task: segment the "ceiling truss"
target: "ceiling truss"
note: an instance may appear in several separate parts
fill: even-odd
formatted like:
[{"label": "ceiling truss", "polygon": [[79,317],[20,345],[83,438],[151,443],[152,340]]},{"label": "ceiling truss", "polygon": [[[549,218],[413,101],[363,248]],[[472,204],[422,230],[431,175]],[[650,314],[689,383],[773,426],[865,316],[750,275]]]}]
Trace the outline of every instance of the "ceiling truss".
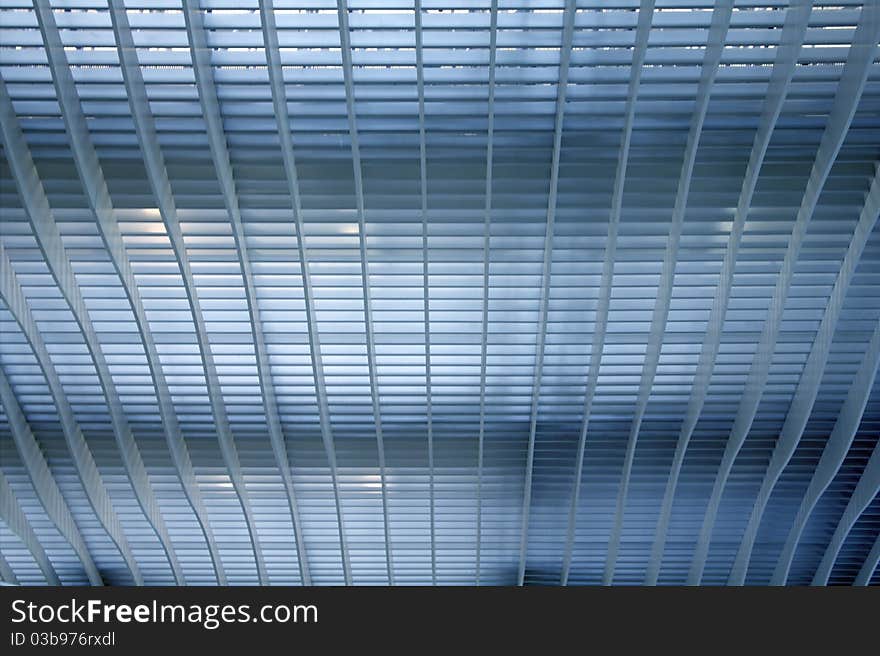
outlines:
[{"label": "ceiling truss", "polygon": [[0,279],[0,575],[5,583],[338,584],[872,584],[880,557],[880,393],[876,377],[880,358],[880,168],[880,4],[855,0],[614,0],[414,0],[410,3],[375,0],[5,0],[0,3],[0,121],[2,128]]}]

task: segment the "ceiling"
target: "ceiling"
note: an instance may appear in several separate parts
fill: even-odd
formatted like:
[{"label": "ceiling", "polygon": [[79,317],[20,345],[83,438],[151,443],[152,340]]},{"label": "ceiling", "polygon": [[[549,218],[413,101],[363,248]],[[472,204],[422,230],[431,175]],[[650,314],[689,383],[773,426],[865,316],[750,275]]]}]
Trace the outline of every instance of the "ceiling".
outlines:
[{"label": "ceiling", "polygon": [[0,0],[0,406],[0,579],[19,584],[880,584],[880,227],[880,2],[863,0],[338,0]]}]

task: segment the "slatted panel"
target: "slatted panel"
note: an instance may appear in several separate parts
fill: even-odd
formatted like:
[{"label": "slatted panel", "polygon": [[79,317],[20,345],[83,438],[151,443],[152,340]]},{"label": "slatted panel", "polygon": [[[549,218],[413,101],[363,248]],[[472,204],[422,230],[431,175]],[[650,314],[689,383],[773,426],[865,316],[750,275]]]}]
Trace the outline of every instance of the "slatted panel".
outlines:
[{"label": "slatted panel", "polygon": [[[618,231],[612,244],[608,231],[637,35],[639,0],[548,0],[200,0],[201,16],[241,220],[241,251],[211,152],[181,0],[124,0],[136,52],[203,320],[270,583],[301,584],[304,558],[314,584],[519,584],[559,584],[571,534],[570,584],[639,584],[649,576],[664,496],[732,233],[734,217],[787,17],[785,0],[735,1],[694,156],[694,166],[677,243],[671,221],[716,4],[710,0],[655,1],[632,125]],[[142,157],[106,0],[52,0],[53,13],[145,314],[230,584],[259,582],[245,514],[220,449],[202,351],[180,267]],[[817,152],[859,22],[871,2],[815,0],[744,225],[707,394],[676,482],[657,581],[686,583],[709,501]],[[38,173],[187,583],[215,583],[207,546],[168,450],[156,387],[132,306],[82,186],[32,3],[2,0],[0,72]],[[727,583],[753,506],[868,192],[880,151],[880,67],[876,58],[797,255],[759,408],[721,496],[701,582]],[[0,163],[2,242],[37,325],[147,583],[172,584],[172,571],[126,477],[96,369],[27,218],[5,142]],[[817,395],[800,442],[774,489],[759,528],[744,582],[766,584],[880,316],[880,228],[874,226],[844,300]],[[130,574],[87,501],[63,437],[55,404],[26,337],[5,304],[0,309],[0,364],[106,582],[128,583]],[[801,535],[788,583],[809,583],[877,439],[877,383],[847,456]],[[48,518],[16,450],[3,415],[2,469],[63,583],[84,584],[82,564]],[[876,501],[858,520],[841,550],[829,582],[852,584],[878,533]],[[288,497],[272,450],[263,375],[272,385],[302,526],[299,554]],[[665,253],[675,247],[668,315],[661,325],[656,373],[644,378]],[[3,553],[21,583],[41,584],[40,570],[4,526]],[[286,103],[292,150],[279,138],[272,79],[277,72]],[[623,476],[641,384],[650,390],[635,436],[631,474]],[[599,311],[605,252],[613,247],[608,311]],[[279,68],[266,53],[265,12],[272,13]],[[261,329],[268,367],[259,367],[249,302]],[[591,363],[599,367],[590,413],[583,417]],[[558,183],[553,183],[554,135],[561,96]],[[599,353],[592,353],[598,324],[607,330]],[[248,298],[242,256],[250,273],[254,299]],[[578,468],[579,438],[586,421],[582,468]],[[571,48],[564,48],[566,20],[571,20]],[[613,527],[621,503],[619,546]]]}]

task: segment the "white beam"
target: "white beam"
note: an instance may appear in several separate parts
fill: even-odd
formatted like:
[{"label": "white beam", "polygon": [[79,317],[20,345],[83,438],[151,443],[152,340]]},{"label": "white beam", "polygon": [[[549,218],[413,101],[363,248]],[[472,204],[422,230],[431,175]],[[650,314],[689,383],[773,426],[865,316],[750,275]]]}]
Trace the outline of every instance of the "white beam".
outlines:
[{"label": "white beam", "polygon": [[646,585],[655,585],[658,578],[680,473],[690,440],[704,405],[720,344],[723,323],[726,315],[740,245],[752,199],[767,149],[793,77],[811,11],[811,0],[793,0],[786,13],[776,57],[768,86],[767,97],[753,144],[722,265],[719,284],[716,290],[684,420],[681,427],[661,507],[645,581]]},{"label": "white beam", "polygon": [[297,246],[304,292],[305,309],[307,321],[311,370],[315,382],[322,439],[330,471],[339,533],[340,551],[343,567],[344,580],[347,586],[351,584],[350,560],[340,497],[335,447],[329,415],[329,409],[321,356],[320,338],[315,317],[314,301],[306,249],[304,244],[305,234],[297,167],[290,130],[290,121],[275,21],[273,0],[260,0],[264,40],[273,105],[280,139],[284,165],[296,228]]},{"label": "white beam", "polygon": [[0,579],[3,585],[10,585],[15,586],[20,584],[14,572],[5,557],[0,552]]},{"label": "white beam", "polygon": [[366,227],[362,171],[354,96],[353,69],[347,0],[337,0],[340,40],[346,96],[346,102],[353,163],[357,210],[361,273],[363,285],[363,296],[368,367],[378,452],[378,460],[382,500],[386,565],[389,584],[394,586],[394,576],[393,553],[390,536],[385,465],[385,453],[381,417],[381,407],[376,369],[369,272],[366,244]]},{"label": "white beam", "polygon": [[859,586],[865,586],[869,585],[872,577],[880,561],[880,535],[879,533],[872,547],[854,581],[854,585]]},{"label": "white beam", "polygon": [[[31,313],[21,288],[14,274],[14,269],[1,242],[0,244],[0,270],[7,273],[0,277],[0,294],[31,347],[44,376],[53,399],[65,439],[72,458],[72,462],[91,506],[98,520],[116,546],[136,585],[144,585],[138,564],[132,553],[127,539],[89,447],[81,431],[62,385],[57,371]],[[13,397],[4,399],[4,407],[9,407]]]},{"label": "white beam", "polygon": [[800,505],[793,525],[789,532],[770,581],[771,585],[785,585],[804,529],[819,500],[833,480],[842,466],[857,432],[880,365],[880,321],[878,321],[860,365],[853,379],[846,397]]},{"label": "white beam", "polygon": [[834,532],[812,581],[812,585],[827,585],[831,573],[840,551],[851,531],[861,515],[880,492],[880,440],[878,440],[870,458],[855,488]]},{"label": "white beam", "polygon": [[[198,0],[187,0],[187,24],[197,90],[208,137],[209,147],[226,209],[231,223],[237,258],[240,266],[256,357],[256,365],[271,446],[282,481],[290,511],[299,567],[303,584],[312,585],[308,560],[302,537],[302,527],[291,470],[264,338],[241,213],[212,70],[211,58]],[[118,5],[112,13],[128,28],[124,9]],[[131,52],[133,68],[137,68],[136,53]]]},{"label": "white beam", "polygon": [[20,505],[4,474],[0,470],[0,517],[4,520],[11,531],[16,534],[28,550],[44,576],[48,585],[55,586],[61,585],[56,572],[44,549]]},{"label": "white beam", "polygon": [[519,559],[518,585],[523,586],[527,557],[529,518],[530,512],[536,429],[543,368],[552,259],[552,252],[558,188],[559,169],[569,69],[576,11],[576,0],[566,0],[563,18],[563,27],[557,90],[553,148],[543,254],[542,284],[540,302],[540,313],[535,358],[535,364],[530,413],[530,424],[523,496]]},{"label": "white beam", "polygon": [[618,233],[634,118],[655,4],[655,0],[642,0],[640,4],[627,97],[624,113],[624,124],[613,190],[611,210],[602,271],[593,337],[576,459],[572,494],[569,509],[566,539],[561,574],[561,585],[567,585],[571,566],[583,469],[587,433],[597,384],[606,333]]},{"label": "white beam", "polygon": [[797,449],[817,396],[839,318],[856,268],[869,238],[880,216],[880,167],[876,167],[874,179],[849,246],[844,258],[800,379],[760,488],[728,581],[729,585],[743,585],[759,528],[775,485]]},{"label": "white beam", "polygon": [[696,157],[713,85],[719,67],[733,8],[733,0],[719,0],[714,8],[693,111],[685,151],[658,288],[658,293],[654,308],[637,401],[627,445],[603,577],[603,585],[612,585],[618,553],[631,475],[641,424],[650,398],[664,337],[678,258],[678,250]]},{"label": "white beam", "polygon": [[4,82],[0,79],[0,113],[5,118],[2,129],[4,143],[9,144],[10,166],[27,218],[50,273],[66,302],[83,337],[90,358],[94,366],[106,403],[115,440],[136,500],[146,519],[155,533],[165,554],[176,583],[182,585],[185,579],[150,482],[139,448],[130,427],[86,305],[76,281],[75,275],[28,147],[25,140]]},{"label": "white beam", "polygon": [[94,586],[102,586],[103,582],[82,535],[49,467],[42,450],[33,434],[5,373],[0,367],[0,404],[4,408],[16,448],[33,487],[49,519],[55,526],[63,538],[67,540],[82,564],[89,583]]},{"label": "white beam", "polygon": [[[181,435],[169,389],[162,369],[127,253],[113,209],[112,203],[100,163],[89,136],[88,128],[51,8],[41,0],[37,12],[45,43],[52,45],[47,50],[52,75],[76,167],[92,212],[96,218],[99,231],[128,298],[145,351],[150,372],[155,384],[163,428],[172,458],[186,496],[195,514],[204,535],[219,584],[225,584],[225,577],[195,477],[186,445]],[[17,150],[18,156],[31,158],[23,137]],[[33,177],[38,182],[34,168]]]},{"label": "white beam", "polygon": [[476,544],[476,585],[480,586],[481,576],[482,534],[482,502],[485,418],[489,300],[490,250],[492,195],[494,153],[493,145],[494,137],[494,117],[497,35],[498,0],[492,0],[490,13],[489,42],[487,123],[487,154],[483,236],[483,255],[482,324],[481,342],[479,423],[478,434]]},{"label": "white beam", "polygon": [[435,511],[433,425],[431,362],[430,321],[428,245],[428,211],[426,138],[425,121],[425,103],[421,0],[415,0],[414,14],[415,18],[415,34],[419,129],[420,157],[420,183],[422,234],[423,292],[423,314],[426,355],[426,414],[429,474],[429,486],[431,558],[432,584],[437,585]]},{"label": "white beam", "polygon": [[873,3],[863,8],[832,107],[795,223],[770,304],[768,313],[746,382],[742,398],[725,450],[706,511],[688,577],[688,585],[698,585],[701,580],[720,503],[731,470],[755,417],[768,375],[797,259],[816,205],[827,177],[846,136],[876,54],[880,37],[880,3]]},{"label": "white beam", "polygon": [[[135,107],[129,94],[130,105],[135,118],[141,148],[144,153],[147,169],[172,246],[180,268],[195,325],[198,343],[202,358],[208,393],[223,460],[228,470],[232,485],[242,508],[257,569],[259,581],[263,586],[269,582],[252,508],[241,468],[237,450],[230,426],[207,331],[179,222],[163,157],[160,150],[148,104],[142,107]],[[193,70],[205,64],[198,55],[199,48],[195,45],[198,35],[194,29],[194,22],[198,20],[199,7],[197,3],[187,2],[183,10],[192,57]]]},{"label": "white beam", "polygon": [[[233,439],[229,428],[212,354],[194,285],[168,179],[143,84],[136,85],[139,66],[130,65],[121,67],[136,132],[149,182],[179,268],[193,319],[209,396],[222,455],[228,469],[233,487],[243,509],[260,581],[265,583],[267,578],[261,553]],[[114,215],[102,170],[86,130],[72,132],[71,138],[79,140],[74,151],[79,171],[110,252],[133,306],[148,351],[156,349],[149,335],[148,325],[139,296],[135,295],[136,285]],[[226,578],[206,515],[203,510],[194,476],[190,477],[191,465],[182,438],[169,443],[180,471],[185,471],[184,485],[207,541],[218,581],[222,585],[226,583]],[[75,94],[64,111],[65,116],[77,114],[82,117]],[[70,76],[66,66],[58,66],[58,74]],[[169,421],[173,413],[173,404],[164,409]],[[160,369],[156,353],[154,364]]]}]

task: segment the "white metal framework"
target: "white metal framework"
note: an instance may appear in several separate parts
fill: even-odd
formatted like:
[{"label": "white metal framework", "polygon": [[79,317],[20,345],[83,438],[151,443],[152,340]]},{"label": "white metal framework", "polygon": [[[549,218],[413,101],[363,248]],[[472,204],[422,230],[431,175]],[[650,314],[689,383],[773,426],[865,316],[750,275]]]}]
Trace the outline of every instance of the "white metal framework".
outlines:
[{"label": "white metal framework", "polygon": [[16,584],[607,584],[880,584],[880,382],[880,3],[870,0],[0,0],[0,579]]}]

